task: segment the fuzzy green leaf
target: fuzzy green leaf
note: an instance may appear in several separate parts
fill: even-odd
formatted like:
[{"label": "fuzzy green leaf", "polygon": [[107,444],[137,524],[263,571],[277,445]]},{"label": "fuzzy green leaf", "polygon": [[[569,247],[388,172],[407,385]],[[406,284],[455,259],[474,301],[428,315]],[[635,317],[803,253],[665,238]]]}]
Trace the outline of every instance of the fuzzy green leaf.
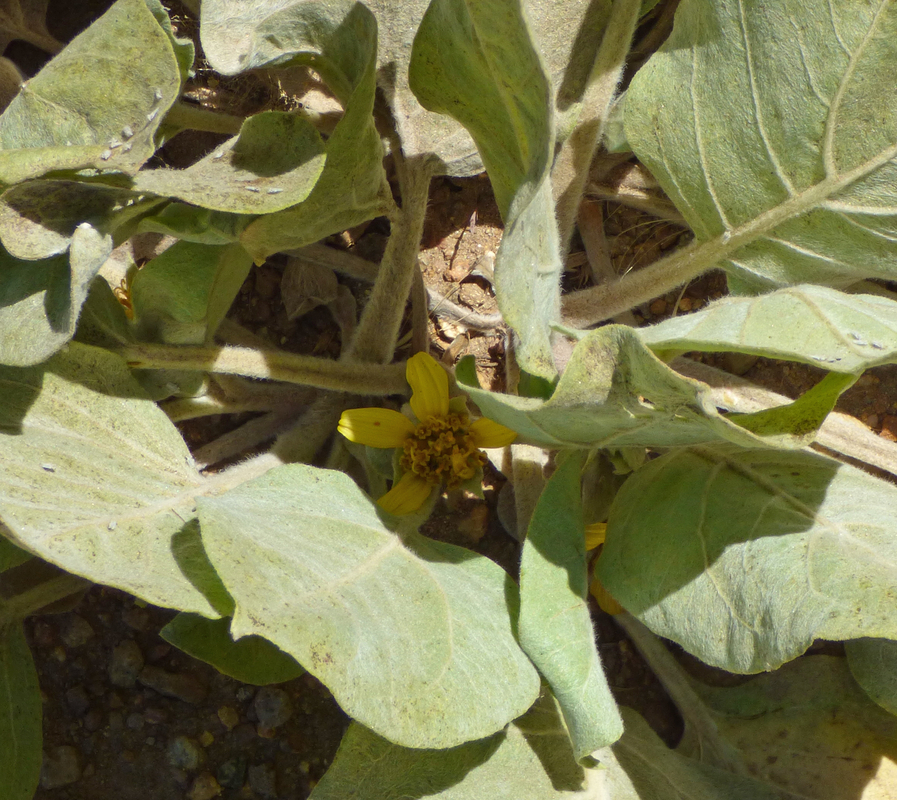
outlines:
[{"label": "fuzzy green leaf", "polygon": [[250,257],[239,244],[217,246],[178,242],[153,259],[136,274],[131,284],[131,296],[138,332],[142,340],[155,340],[173,344],[197,344],[210,340],[232,304],[252,265]]},{"label": "fuzzy green leaf", "polygon": [[445,748],[492,734],[528,708],[538,695],[538,675],[517,645],[512,630],[517,604],[516,588],[507,574],[487,558],[407,532],[401,538],[385,528],[369,500],[345,474],[298,465],[280,467],[219,497],[200,500],[199,511],[205,548],[237,605],[231,629],[234,638],[256,633],[274,642],[329,687],[343,709],[355,719],[394,742],[412,747]]},{"label": "fuzzy green leaf", "polygon": [[467,3],[462,0],[432,0],[414,40],[409,73],[410,86],[424,108],[453,117],[468,130],[476,144],[490,179],[506,227],[495,265],[497,301],[504,317],[520,336],[517,357],[523,369],[533,375],[552,381],[556,376],[549,340],[549,324],[559,318],[559,281],[561,263],[549,174],[554,145],[552,90],[519,3],[512,1]]},{"label": "fuzzy green leaf", "polygon": [[186,62],[192,62],[192,45],[174,40],[168,17],[158,0],[118,0],[112,8],[79,36],[30,80],[0,117],[0,182],[10,184],[58,170],[93,168],[134,174],[155,150],[155,134],[165,114],[180,93]]},{"label": "fuzzy green leaf", "polygon": [[251,215],[243,215],[224,213],[173,201],[156,213],[148,215],[140,220],[137,231],[141,233],[147,232],[158,233],[190,242],[213,245],[223,245],[238,241],[243,230],[255,218]]},{"label": "fuzzy green leaf", "polygon": [[312,190],[324,166],[324,144],[315,128],[299,115],[270,111],[255,115],[244,122],[239,135],[227,141],[195,164],[183,170],[159,169],[142,171],[136,177],[135,188],[139,191],[176,198],[207,209],[242,214],[268,214],[301,203]]},{"label": "fuzzy green leaf", "polygon": [[153,199],[141,202],[139,195],[129,191],[102,185],[71,181],[34,180],[11,187],[0,196],[0,240],[8,252],[16,258],[28,260],[46,259],[62,253],[69,248],[77,226],[85,222],[104,233],[110,233],[121,223],[146,212],[161,201]]},{"label": "fuzzy green leaf", "polygon": [[20,261],[0,249],[0,364],[26,366],[42,362],[64,345],[72,336],[90,285],[112,250],[111,238],[100,234],[88,224],[82,224],[75,230],[68,255],[37,261]]},{"label": "fuzzy green leaf", "polygon": [[[552,396],[547,401],[488,392],[479,388],[472,361],[462,361],[455,372],[459,382],[488,417],[515,430],[527,441],[549,448],[582,447],[618,448],[627,446],[666,447],[703,442],[729,441],[750,447],[762,446],[765,440],[722,416],[716,410],[705,384],[680,376],[653,355],[642,343],[637,332],[625,326],[607,326],[588,334],[577,346]],[[803,443],[802,436],[790,442],[792,447]],[[786,437],[776,437],[776,444],[786,444]]]},{"label": "fuzzy green leaf", "polygon": [[713,263],[727,271],[739,289],[753,292],[811,281],[841,287],[867,277],[897,277],[897,102],[889,77],[897,68],[897,7],[891,3],[806,0],[743,3],[739,0],[683,0],[677,11],[673,34],[632,81],[625,102],[625,133],[634,151],[657,178],[700,240],[716,242]]},{"label": "fuzzy green leaf", "polygon": [[147,398],[120,358],[100,349],[74,343],[42,367],[0,369],[0,441],[4,458],[0,459],[0,517],[13,541],[66,570],[96,582],[117,587],[159,605],[175,607],[214,617],[220,615],[196,584],[215,583],[187,528],[194,517],[194,496],[203,484],[183,440],[164,413]]},{"label": "fuzzy green leaf", "polygon": [[539,499],[529,525],[521,557],[519,637],[523,648],[549,684],[562,710],[577,760],[581,762],[594,751],[611,744],[622,735],[622,721],[608,685],[597,648],[587,600],[588,586],[580,480],[582,457],[571,453],[549,480]]},{"label": "fuzzy green leaf", "polygon": [[640,337],[655,352],[667,350],[748,353],[766,357],[800,362],[838,372],[858,374],[871,367],[897,362],[897,302],[882,296],[846,294],[823,286],[802,285],[755,297],[725,298],[696,313],[675,317],[639,330]]},{"label": "fuzzy green leaf", "polygon": [[17,621],[0,625],[0,741],[4,742],[0,750],[0,773],[3,777],[3,800],[31,800],[38,786],[42,760],[42,703],[37,673],[21,622]]},{"label": "fuzzy green leaf", "polygon": [[897,542],[893,517],[897,488],[853,467],[813,453],[719,447],[675,451],[648,463],[629,478],[614,500],[608,524],[607,538],[597,571],[604,586],[626,608],[659,635],[670,638],[706,662],[734,672],[747,673],[773,669],[803,653],[816,637],[843,641],[864,636],[897,637],[897,619],[893,613],[897,596]]},{"label": "fuzzy green leaf", "polygon": [[412,749],[395,745],[356,723],[352,724],[344,737],[332,766],[314,790],[309,800],[347,800],[352,797],[367,800],[395,800],[408,797],[448,800],[558,800],[562,798],[596,796],[580,793],[589,773],[578,766],[574,760],[569,741],[553,699],[547,694],[526,715],[515,721],[502,733],[446,750]]},{"label": "fuzzy green leaf", "polygon": [[382,166],[383,148],[374,124],[373,111],[376,84],[377,26],[373,15],[361,4],[343,0],[328,3],[260,0],[208,0],[203,4],[201,34],[203,45],[212,64],[224,74],[234,74],[247,69],[281,64],[308,65],[321,75],[345,111],[326,144],[326,164],[313,190],[303,202],[283,211],[261,217],[245,230],[240,240],[258,264],[272,253],[305,246],[333,233],[386,213],[392,205]]},{"label": "fuzzy green leaf", "polygon": [[257,636],[246,636],[236,641],[229,634],[230,618],[211,620],[195,614],[180,613],[159,632],[162,638],[193,657],[212,665],[220,672],[244,683],[260,686],[284,682],[301,676],[305,671],[295,660],[267,640]]},{"label": "fuzzy green leaf", "polygon": [[835,798],[890,798],[897,787],[897,719],[872,703],[855,684],[844,659],[830,656],[813,656],[797,660],[770,674],[760,676],[737,687],[711,687],[692,680],[693,688],[710,709],[719,734],[737,745],[749,773],[764,784],[780,787],[782,792],[792,792],[795,799],[828,800]]},{"label": "fuzzy green leaf", "polygon": [[872,700],[892,714],[897,715],[897,641],[877,638],[862,638],[845,643],[845,647],[849,666],[855,680]]},{"label": "fuzzy green leaf", "polygon": [[629,708],[622,707],[625,729],[623,736],[615,745],[596,754],[605,770],[603,786],[606,794],[597,796],[620,800],[726,800],[802,800],[767,783],[740,776],[695,759],[686,757],[668,747],[657,735],[643,718]]}]

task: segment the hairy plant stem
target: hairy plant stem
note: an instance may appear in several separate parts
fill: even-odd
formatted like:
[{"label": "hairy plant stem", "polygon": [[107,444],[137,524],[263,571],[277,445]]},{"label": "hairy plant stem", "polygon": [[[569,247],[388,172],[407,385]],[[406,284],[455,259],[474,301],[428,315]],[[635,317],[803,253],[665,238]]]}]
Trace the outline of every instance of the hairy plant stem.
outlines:
[{"label": "hairy plant stem", "polygon": [[168,112],[165,118],[168,123],[181,128],[231,135],[239,133],[244,119],[241,117],[210,110],[198,105],[181,101],[177,101]]},{"label": "hairy plant stem", "polygon": [[691,686],[682,668],[660,639],[637,619],[625,612],[613,618],[623,628],[653,671],[681,713],[686,724],[686,736],[693,737],[690,743],[700,748],[700,760],[739,775],[748,776],[747,769],[736,748],[719,733],[717,726],[706,706]]},{"label": "hairy plant stem", "polygon": [[608,24],[592,68],[582,101],[583,115],[573,132],[564,143],[552,170],[552,184],[555,197],[561,252],[565,253],[568,249],[584,189],[589,176],[589,169],[603,133],[608,113],[621,77],[641,8],[641,0],[614,0]]},{"label": "hairy plant stem", "polygon": [[430,181],[435,171],[435,162],[428,157],[405,160],[398,149],[393,147],[402,196],[402,207],[395,212],[391,219],[392,230],[371,295],[363,312],[352,341],[346,350],[344,358],[354,361],[365,361],[384,364],[392,359],[407,301],[418,264],[418,255],[426,210]]},{"label": "hairy plant stem", "polygon": [[127,346],[116,350],[134,369],[170,369],[232,374],[305,385],[323,389],[366,395],[385,395],[406,393],[408,389],[404,374],[404,365],[367,364],[345,361],[335,361],[274,350],[261,351],[249,348],[213,345],[207,346],[185,346],[141,343]]},{"label": "hairy plant stem", "polygon": [[584,328],[615,316],[676,288],[714,267],[731,248],[724,244],[721,236],[705,242],[694,242],[664,258],[642,269],[630,273],[613,282],[571,293],[562,297],[562,317],[564,324],[579,328]]}]

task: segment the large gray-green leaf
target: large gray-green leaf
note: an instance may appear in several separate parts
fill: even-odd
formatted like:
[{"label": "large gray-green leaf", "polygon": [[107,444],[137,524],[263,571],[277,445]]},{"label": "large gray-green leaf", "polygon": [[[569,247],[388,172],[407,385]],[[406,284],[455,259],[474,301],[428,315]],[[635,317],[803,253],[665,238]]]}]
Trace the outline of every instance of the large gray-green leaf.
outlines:
[{"label": "large gray-green leaf", "polygon": [[897,276],[897,190],[897,103],[889,77],[897,68],[897,6],[885,0],[858,3],[847,0],[772,0],[744,3],[739,0],[684,0],[678,8],[673,32],[659,52],[636,75],[628,91],[625,108],[626,136],[637,155],[652,171],[701,241],[714,240],[719,246],[711,256],[743,288],[755,290],[806,282],[843,286],[869,276]]},{"label": "large gray-green leaf", "polygon": [[156,340],[172,344],[197,344],[211,339],[252,267],[251,258],[239,244],[217,246],[178,242],[153,259],[136,274],[131,284],[131,298],[140,337],[145,340]]},{"label": "large gray-green leaf", "polygon": [[[415,0],[398,4],[390,0],[374,0],[368,4],[377,18],[379,33],[378,62],[379,66],[378,83],[391,107],[404,152],[409,156],[421,156],[432,152],[442,161],[447,175],[467,176],[483,171],[482,161],[468,132],[452,118],[425,110],[415,97],[408,84],[408,71],[411,54],[411,45],[430,0]],[[568,116],[571,123],[575,120],[585,83],[610,10],[610,0],[529,0],[522,3],[538,50],[543,58],[554,90],[557,109]]]},{"label": "large gray-green leaf", "polygon": [[426,798],[446,800],[548,800],[598,798],[602,796],[580,791],[595,773],[579,767],[573,757],[568,737],[553,699],[547,694],[524,716],[493,736],[446,750],[412,749],[395,745],[356,723],[350,726],[331,767],[313,791],[310,800],[399,800],[405,798]]},{"label": "large gray-green leaf", "polygon": [[560,245],[553,210],[553,200],[548,176],[554,145],[552,90],[519,3],[509,0],[487,3],[467,3],[462,0],[432,0],[414,40],[409,75],[410,86],[424,108],[454,117],[470,132],[485,165],[506,227],[495,265],[497,301],[504,317],[521,338],[516,357],[528,373],[550,380],[557,376],[551,352],[549,324],[559,318]]},{"label": "large gray-green leaf", "polygon": [[10,187],[0,197],[0,240],[8,252],[16,258],[30,260],[44,259],[63,253],[70,245],[75,231],[79,224],[86,223],[105,233],[111,233],[117,225],[140,214],[145,214],[153,205],[163,202],[155,198],[141,202],[138,194],[122,189],[76,181],[36,180]]},{"label": "large gray-green leaf", "polygon": [[804,652],[815,638],[843,640],[864,636],[897,637],[897,527],[893,512],[897,499],[895,487],[851,466],[808,452],[718,448],[681,449],[652,461],[629,478],[616,497],[610,514],[606,543],[596,571],[609,592],[656,633],[674,640],[706,662],[741,674],[773,669]]},{"label": "large gray-green leaf", "polygon": [[813,656],[797,660],[768,675],[763,675],[737,687],[711,687],[693,681],[693,688],[710,708],[719,733],[737,746],[751,774],[758,779],[810,800],[883,800],[897,795],[897,720],[869,700],[853,681],[844,658]]},{"label": "large gray-green leaf", "polygon": [[93,168],[135,173],[155,150],[154,136],[165,114],[180,93],[184,63],[192,58],[192,44],[174,41],[167,15],[158,0],[118,0],[112,8],[78,37],[31,79],[0,117],[0,182],[11,184],[55,170]]},{"label": "large gray-green leaf", "polygon": [[163,196],[174,197],[207,209],[242,214],[268,214],[301,203],[312,190],[324,166],[324,144],[315,128],[300,115],[270,111],[255,115],[244,122],[239,135],[227,141],[195,164],[183,170],[161,169],[140,171],[135,181],[135,189]]},{"label": "large gray-green leaf", "polygon": [[764,440],[720,415],[713,404],[706,384],[680,376],[660,361],[642,344],[638,333],[625,326],[607,326],[591,332],[579,342],[551,398],[547,401],[488,392],[480,389],[471,360],[461,361],[456,371],[457,380],[487,416],[515,430],[527,441],[549,448],[574,447],[618,448],[627,446],[666,447],[704,442],[729,441],[750,447],[762,446]]},{"label": "large gray-green leaf", "polygon": [[86,223],[75,229],[68,255],[37,261],[20,261],[0,249],[0,364],[26,366],[44,361],[66,343],[73,335],[81,308],[87,295],[89,286],[112,250],[111,237],[103,236]]},{"label": "large gray-green leaf", "polygon": [[892,714],[897,715],[897,641],[877,638],[862,638],[845,643],[845,647],[850,670],[857,682],[872,700]]},{"label": "large gray-green leaf", "polygon": [[226,494],[199,501],[203,542],[236,605],[231,631],[234,637],[258,633],[278,645],[328,686],[345,712],[393,742],[413,747],[445,748],[492,734],[528,708],[538,695],[538,675],[513,638],[512,623],[516,616],[517,590],[509,576],[491,561],[472,552],[409,533],[399,537],[385,528],[370,501],[345,474],[294,464],[277,469]]},{"label": "large gray-green leaf", "polygon": [[732,351],[806,363],[837,372],[860,373],[867,368],[897,361],[897,302],[881,296],[847,294],[822,286],[802,285],[755,297],[725,298],[696,313],[675,317],[639,330],[642,340],[655,351],[668,350],[718,352]]},{"label": "large gray-green leaf", "polygon": [[212,665],[220,672],[242,682],[260,686],[288,681],[302,675],[305,671],[295,660],[267,640],[257,636],[246,636],[235,642],[229,633],[230,619],[225,617],[213,620],[194,614],[181,613],[161,630],[160,634],[165,640],[194,657]]},{"label": "large gray-green leaf", "polygon": [[596,754],[605,770],[603,774],[605,794],[597,796],[611,800],[802,800],[767,783],[734,774],[680,754],[668,748],[642,717],[625,706],[622,710],[625,727],[623,737],[611,748],[607,748]]},{"label": "large gray-green leaf", "polygon": [[372,116],[376,84],[377,31],[374,15],[361,4],[343,0],[324,3],[291,1],[274,3],[264,0],[207,0],[202,7],[201,38],[209,60],[221,73],[234,74],[247,69],[286,63],[308,65],[321,75],[343,107],[344,113],[327,142],[325,167],[309,197],[297,206],[256,220],[244,232],[240,240],[258,263],[273,252],[302,247],[330,234],[386,213],[392,205],[382,166],[383,149]]},{"label": "large gray-green leaf", "polygon": [[164,413],[147,398],[121,359],[105,351],[74,342],[42,367],[0,369],[0,440],[4,457],[0,460],[0,516],[13,541],[66,570],[96,582],[118,587],[156,604],[188,610],[215,618],[219,614],[196,584],[208,573],[188,529],[190,520],[195,519],[193,495],[200,490],[201,481],[184,442]]},{"label": "large gray-green leaf", "polygon": [[25,637],[22,623],[17,620],[0,625],[0,742],[0,773],[3,777],[3,800],[31,800],[38,785],[42,759],[42,706],[37,674],[32,656]]},{"label": "large gray-green leaf", "polygon": [[582,459],[579,454],[570,454],[550,478],[540,497],[530,522],[521,556],[519,638],[523,648],[549,684],[562,710],[577,760],[581,762],[595,750],[613,744],[623,732],[621,719],[608,685],[597,649],[588,604],[588,582],[582,509],[581,471]]}]

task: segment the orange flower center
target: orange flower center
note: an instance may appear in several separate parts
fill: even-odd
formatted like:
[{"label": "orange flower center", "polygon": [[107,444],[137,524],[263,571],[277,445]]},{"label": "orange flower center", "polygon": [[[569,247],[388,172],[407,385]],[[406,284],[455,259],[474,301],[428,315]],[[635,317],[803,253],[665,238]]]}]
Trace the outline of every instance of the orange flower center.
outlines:
[{"label": "orange flower center", "polygon": [[433,485],[445,483],[448,488],[454,488],[462,482],[473,478],[479,468],[486,464],[486,455],[477,448],[467,428],[468,417],[450,412],[446,417],[434,417],[419,424],[404,445],[400,464],[403,470],[412,472]]}]

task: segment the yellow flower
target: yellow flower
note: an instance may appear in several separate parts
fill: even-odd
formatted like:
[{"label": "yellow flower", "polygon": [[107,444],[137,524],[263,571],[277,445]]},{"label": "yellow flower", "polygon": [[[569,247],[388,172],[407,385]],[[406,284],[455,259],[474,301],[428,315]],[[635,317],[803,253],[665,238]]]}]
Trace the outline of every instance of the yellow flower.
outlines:
[{"label": "yellow flower", "polygon": [[366,408],[347,410],[342,415],[337,429],[350,441],[378,448],[401,448],[400,464],[403,474],[390,491],[378,500],[378,504],[389,513],[398,515],[410,513],[420,508],[435,487],[444,485],[453,488],[474,477],[487,460],[480,448],[502,447],[515,440],[517,433],[484,417],[471,422],[466,413],[453,410],[450,406],[447,374],[433,358],[424,353],[419,353],[408,359],[405,376],[412,389],[410,404],[417,423],[397,411],[380,408]]},{"label": "yellow flower", "polygon": [[[621,613],[625,610],[609,593],[596,576],[590,584],[590,592],[597,602],[600,608],[606,613],[613,615]],[[590,551],[603,545],[606,537],[607,523],[596,522],[585,526],[585,550]],[[600,558],[600,554],[595,558],[595,562]]]}]

